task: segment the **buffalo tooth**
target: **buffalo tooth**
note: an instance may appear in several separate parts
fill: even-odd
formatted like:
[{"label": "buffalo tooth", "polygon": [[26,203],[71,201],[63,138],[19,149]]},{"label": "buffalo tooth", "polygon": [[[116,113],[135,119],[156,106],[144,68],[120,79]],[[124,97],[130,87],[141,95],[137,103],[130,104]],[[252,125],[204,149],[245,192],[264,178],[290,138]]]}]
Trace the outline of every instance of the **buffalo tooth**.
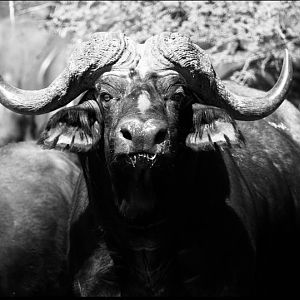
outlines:
[{"label": "buffalo tooth", "polygon": [[149,156],[149,159],[153,161],[156,157],[158,155],[156,154]]},{"label": "buffalo tooth", "polygon": [[136,162],[134,158],[134,157],[129,156],[132,166],[135,167],[135,162]]}]

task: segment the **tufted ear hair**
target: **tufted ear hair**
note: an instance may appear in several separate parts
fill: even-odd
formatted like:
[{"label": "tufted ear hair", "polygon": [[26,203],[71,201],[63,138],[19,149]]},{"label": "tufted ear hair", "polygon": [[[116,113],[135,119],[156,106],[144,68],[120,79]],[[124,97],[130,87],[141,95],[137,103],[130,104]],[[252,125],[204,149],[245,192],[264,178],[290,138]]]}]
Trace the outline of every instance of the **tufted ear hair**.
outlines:
[{"label": "tufted ear hair", "polygon": [[206,151],[215,150],[216,146],[220,146],[221,150],[224,147],[230,147],[234,145],[240,146],[241,143],[244,143],[244,139],[241,133],[238,129],[234,119],[229,116],[225,110],[216,107],[199,104],[193,104],[193,132],[189,133],[186,139],[186,146],[196,151]]},{"label": "tufted ear hair", "polygon": [[60,110],[50,118],[38,141],[38,144],[43,145],[44,148],[51,149],[53,148],[61,150],[67,150],[71,152],[86,152],[94,149],[99,142],[102,134],[102,120],[101,111],[98,102],[95,100],[92,92],[87,92],[83,97],[78,105],[71,107],[67,107]]}]

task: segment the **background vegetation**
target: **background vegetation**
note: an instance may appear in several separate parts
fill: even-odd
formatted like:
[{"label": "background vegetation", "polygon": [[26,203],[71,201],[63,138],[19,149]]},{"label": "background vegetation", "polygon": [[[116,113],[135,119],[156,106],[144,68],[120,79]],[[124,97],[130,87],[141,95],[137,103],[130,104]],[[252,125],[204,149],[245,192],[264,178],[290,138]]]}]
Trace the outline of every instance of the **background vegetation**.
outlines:
[{"label": "background vegetation", "polygon": [[[281,67],[284,46],[288,48],[293,57],[295,74],[293,84],[289,97],[297,106],[300,100],[300,2],[296,1],[25,1],[13,1],[15,18],[27,15],[33,18],[38,18],[50,30],[55,30],[61,36],[70,36],[75,42],[79,42],[89,34],[96,31],[122,31],[139,42],[143,42],[149,37],[163,31],[177,31],[190,35],[195,42],[208,51],[217,70],[223,78],[230,78],[240,83],[266,90],[270,88],[277,80]],[[3,15],[9,16],[9,1],[2,1],[0,7]]]}]

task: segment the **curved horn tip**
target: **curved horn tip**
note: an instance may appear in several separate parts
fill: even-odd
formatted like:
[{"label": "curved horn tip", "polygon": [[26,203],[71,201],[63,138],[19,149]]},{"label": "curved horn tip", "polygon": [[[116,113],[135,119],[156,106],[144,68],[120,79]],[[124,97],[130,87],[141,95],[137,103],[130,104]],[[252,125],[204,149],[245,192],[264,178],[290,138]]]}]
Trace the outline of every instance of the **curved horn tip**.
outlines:
[{"label": "curved horn tip", "polygon": [[284,50],[284,55],[283,68],[282,68],[283,70],[285,66],[288,65],[288,70],[289,72],[293,72],[293,60],[291,55],[290,54],[288,49],[286,47]]},{"label": "curved horn tip", "polygon": [[235,119],[251,121],[260,119],[265,117],[269,115],[276,110],[283,101],[284,101],[293,77],[293,71],[292,58],[287,48],[285,50],[283,63],[279,77],[277,81],[271,90],[267,92],[264,96],[246,96],[242,93],[243,94],[236,94],[232,91],[230,91],[223,85],[222,81],[217,79],[217,90],[218,90],[224,105],[224,108],[229,110]]}]

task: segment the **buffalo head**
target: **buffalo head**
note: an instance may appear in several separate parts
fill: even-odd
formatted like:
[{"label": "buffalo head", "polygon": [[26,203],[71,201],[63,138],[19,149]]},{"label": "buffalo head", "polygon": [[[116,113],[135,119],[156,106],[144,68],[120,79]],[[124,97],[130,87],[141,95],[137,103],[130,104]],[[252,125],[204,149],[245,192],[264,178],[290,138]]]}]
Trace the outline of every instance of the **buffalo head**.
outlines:
[{"label": "buffalo head", "polygon": [[144,44],[140,45],[121,34],[109,33],[96,33],[74,51],[65,70],[46,88],[41,90],[27,91],[17,89],[1,80],[0,85],[0,100],[3,105],[16,112],[24,114],[44,114],[64,106],[80,94],[86,93],[78,106],[63,109],[53,116],[41,137],[40,142],[49,148],[66,149],[76,152],[102,151],[111,177],[117,205],[122,214],[131,219],[150,214],[155,210],[160,199],[156,192],[158,186],[163,184],[173,176],[173,166],[180,157],[180,153],[186,146],[196,151],[207,151],[214,150],[216,146],[225,147],[229,145],[239,144],[242,139],[234,120],[256,120],[271,114],[283,101],[291,79],[291,60],[286,50],[282,72],[277,83],[265,96],[258,98],[250,97],[242,97],[228,90],[216,74],[207,54],[187,37],[177,33],[162,33],[147,40]]}]

